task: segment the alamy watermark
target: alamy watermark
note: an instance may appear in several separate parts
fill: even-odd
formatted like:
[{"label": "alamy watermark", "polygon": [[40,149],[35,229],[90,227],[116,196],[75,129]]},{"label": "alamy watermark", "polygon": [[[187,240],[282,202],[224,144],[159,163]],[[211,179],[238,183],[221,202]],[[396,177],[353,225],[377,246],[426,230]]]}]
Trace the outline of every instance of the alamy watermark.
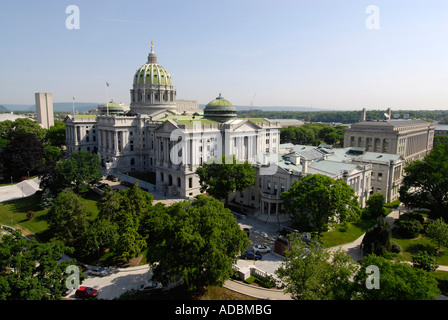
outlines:
[{"label": "alamy watermark", "polygon": [[366,273],[368,276],[366,279],[365,284],[367,289],[380,289],[380,273],[379,268],[375,265],[369,265],[366,269]]},{"label": "alamy watermark", "polygon": [[80,29],[80,11],[78,6],[74,5],[70,5],[66,7],[66,11],[65,12],[66,14],[70,14],[66,19],[65,24],[66,28],[70,30],[75,29]]},{"label": "alamy watermark", "polygon": [[68,265],[65,271],[68,274],[70,274],[67,278],[65,282],[66,288],[70,290],[77,289],[80,285],[80,274],[79,267],[75,265]]},{"label": "alamy watermark", "polygon": [[374,5],[370,5],[366,7],[365,13],[368,14],[368,15],[365,21],[365,25],[368,30],[379,30],[380,28],[380,10],[378,6]]}]

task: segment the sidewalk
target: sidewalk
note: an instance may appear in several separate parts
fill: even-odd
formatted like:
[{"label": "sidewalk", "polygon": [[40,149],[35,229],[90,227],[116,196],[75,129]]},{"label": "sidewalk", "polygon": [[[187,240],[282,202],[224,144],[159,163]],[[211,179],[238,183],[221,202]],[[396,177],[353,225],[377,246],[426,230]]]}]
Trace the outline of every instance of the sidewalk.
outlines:
[{"label": "sidewalk", "polygon": [[33,178],[35,179],[25,180],[16,184],[0,187],[0,202],[2,202],[21,198],[31,196],[39,190],[39,184],[40,180],[37,178]]},{"label": "sidewalk", "polygon": [[291,294],[286,293],[282,290],[268,289],[257,287],[249,285],[230,279],[225,282],[223,286],[224,287],[231,290],[242,294],[261,299],[268,300],[292,300]]}]

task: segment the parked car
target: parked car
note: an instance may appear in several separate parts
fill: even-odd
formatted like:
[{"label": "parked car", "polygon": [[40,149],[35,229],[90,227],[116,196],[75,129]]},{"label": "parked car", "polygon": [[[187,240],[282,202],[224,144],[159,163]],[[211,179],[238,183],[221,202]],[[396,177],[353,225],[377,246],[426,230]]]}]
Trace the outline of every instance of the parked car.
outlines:
[{"label": "parked car", "polygon": [[267,253],[271,252],[271,248],[269,246],[261,245],[257,245],[253,246],[254,253],[255,252],[263,253]]},{"label": "parked car", "polygon": [[245,259],[258,260],[262,259],[262,257],[260,253],[255,253],[251,251],[248,251],[241,255],[241,258]]},{"label": "parked car", "polygon": [[142,284],[139,290],[139,291],[143,291],[147,292],[148,291],[153,291],[151,290],[162,288],[162,284],[158,282],[152,281],[147,282],[149,283]]},{"label": "parked car", "polygon": [[76,262],[76,265],[80,268],[82,272],[84,272],[88,269],[86,265],[84,263],[80,262]]},{"label": "parked car", "polygon": [[75,296],[81,298],[92,298],[96,297],[99,293],[99,291],[91,287],[82,286],[78,288],[75,293]]},{"label": "parked car", "polygon": [[110,274],[110,269],[108,268],[99,267],[95,267],[91,269],[90,272],[91,275],[101,276],[102,277]]}]

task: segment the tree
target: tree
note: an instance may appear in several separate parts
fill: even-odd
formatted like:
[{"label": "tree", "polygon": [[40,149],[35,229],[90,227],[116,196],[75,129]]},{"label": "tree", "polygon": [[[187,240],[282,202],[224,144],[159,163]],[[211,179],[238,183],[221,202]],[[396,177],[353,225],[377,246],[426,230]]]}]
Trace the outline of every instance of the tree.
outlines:
[{"label": "tree", "polygon": [[365,215],[370,218],[374,218],[376,219],[385,215],[385,210],[384,206],[385,200],[383,194],[379,192],[378,192],[371,195],[370,196],[366,202]]},{"label": "tree", "polygon": [[400,191],[400,199],[406,206],[416,208],[428,208],[437,217],[443,217],[448,218],[448,201],[447,197],[448,193],[448,144],[443,144],[434,148],[430,153],[425,156],[423,161],[418,160],[412,162],[405,167],[405,173]]},{"label": "tree", "polygon": [[254,184],[256,173],[254,168],[247,161],[243,163],[238,163],[234,155],[231,160],[224,155],[220,160],[214,159],[210,162],[204,163],[204,165],[196,170],[196,174],[199,176],[199,180],[201,187],[201,192],[206,192],[210,195],[219,199],[225,199],[227,206],[228,204],[228,195],[232,192],[238,191],[242,192],[248,187]]},{"label": "tree", "polygon": [[377,223],[374,227],[367,231],[363,238],[361,245],[363,255],[375,254],[381,256],[391,251],[391,232],[383,216],[377,218]]},{"label": "tree", "polygon": [[24,133],[26,134],[17,135],[10,141],[2,151],[0,155],[0,159],[3,166],[3,173],[5,178],[13,177],[15,180],[36,173],[42,164],[42,159],[44,155],[44,149],[41,141],[33,134]]},{"label": "tree", "polygon": [[205,286],[216,285],[221,286],[233,273],[232,266],[236,260],[236,256],[249,245],[246,233],[241,229],[229,209],[225,208],[221,202],[215,199],[199,195],[195,201],[184,201],[176,203],[169,207],[159,206],[147,217],[145,225],[149,227],[148,234],[148,254],[147,258],[153,269],[154,279],[164,284],[181,279],[190,291],[201,289]]},{"label": "tree", "polygon": [[[434,300],[440,292],[438,288],[438,283],[433,272],[428,272],[419,268],[415,268],[407,263],[395,262],[389,260],[372,254],[363,258],[360,263],[361,267],[354,278],[353,295],[353,299],[362,300]],[[379,289],[371,288],[369,289],[366,284],[371,283],[374,276],[378,277],[379,285]],[[377,274],[368,273],[367,268],[373,266],[377,267]]]},{"label": "tree", "polygon": [[73,264],[74,261],[58,262],[64,254],[69,254],[72,250],[64,246],[61,242],[39,243],[34,239],[28,241],[20,235],[18,236],[6,235],[0,241],[0,300],[50,300],[61,299],[63,292],[67,289],[65,283],[69,274],[65,272],[67,266]]},{"label": "tree", "polygon": [[67,245],[79,249],[80,245],[89,225],[89,214],[85,206],[78,195],[71,191],[69,192],[62,192],[55,198],[51,207],[47,214],[50,231],[58,239],[64,242]]},{"label": "tree", "polygon": [[282,197],[284,206],[284,211],[292,215],[293,226],[302,231],[317,231],[319,238],[321,233],[327,231],[330,224],[336,224],[337,222],[352,221],[358,220],[360,216],[360,208],[354,190],[348,186],[346,182],[341,179],[335,180],[327,176],[319,174],[310,174],[298,181],[294,182],[288,191],[282,193]]},{"label": "tree", "polygon": [[121,191],[117,192],[108,187],[104,188],[104,194],[97,204],[99,209],[98,219],[106,221],[116,225],[119,237],[115,243],[110,244],[110,248],[114,251],[120,261],[124,262],[140,254],[146,246],[146,238],[145,231],[141,232],[141,221],[152,209],[152,195],[140,189],[139,189],[137,181],[132,187]]},{"label": "tree", "polygon": [[87,151],[81,150],[72,154],[71,157],[60,161],[53,166],[50,165],[42,174],[40,188],[50,188],[53,194],[57,194],[66,188],[71,187],[78,193],[87,191],[89,186],[98,183],[102,177],[98,156]]},{"label": "tree", "polygon": [[49,162],[48,161],[56,163],[58,161],[62,158],[62,152],[61,148],[49,145],[45,145],[47,146],[44,146],[44,158],[45,162]]},{"label": "tree", "polygon": [[46,133],[46,129],[44,129],[39,125],[37,121],[29,119],[30,118],[17,118],[13,123],[13,125],[10,131],[9,130],[9,135],[8,139],[11,140],[16,137],[25,134],[32,134],[36,136],[38,140],[43,141],[45,137]]},{"label": "tree", "polygon": [[429,272],[430,271],[435,271],[439,267],[438,266],[434,257],[429,254],[425,251],[419,251],[412,256],[412,259],[413,267],[422,269]]},{"label": "tree", "polygon": [[347,253],[341,250],[333,252],[320,246],[316,243],[307,243],[303,241],[296,235],[292,235],[290,239],[290,249],[286,253],[286,259],[276,273],[286,284],[286,291],[292,294],[293,298],[299,300],[327,300],[348,299],[350,295],[351,277],[355,274],[356,268],[356,264]]},{"label": "tree", "polygon": [[120,237],[118,230],[118,225],[108,220],[102,219],[95,219],[89,226],[84,235],[82,239],[82,244],[79,249],[81,255],[85,257],[93,257],[99,254],[99,252],[104,252],[105,249],[110,249],[114,251]]},{"label": "tree", "polygon": [[65,123],[61,121],[55,120],[54,125],[50,127],[46,133],[46,138],[48,141],[49,145],[61,148],[66,144],[65,129]]},{"label": "tree", "polygon": [[434,148],[439,146],[440,145],[447,144],[448,142],[448,136],[444,135],[436,135],[435,137],[434,135],[434,139],[433,146]]},{"label": "tree", "polygon": [[427,237],[428,237],[439,246],[439,248],[442,246],[448,246],[448,226],[441,217],[435,221],[431,222],[427,227],[425,232]]}]

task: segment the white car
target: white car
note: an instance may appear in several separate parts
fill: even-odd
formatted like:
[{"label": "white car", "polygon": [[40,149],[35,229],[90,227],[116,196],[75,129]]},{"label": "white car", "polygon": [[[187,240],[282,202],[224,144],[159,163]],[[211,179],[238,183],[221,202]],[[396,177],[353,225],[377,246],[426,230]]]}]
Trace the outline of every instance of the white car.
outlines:
[{"label": "white car", "polygon": [[162,284],[154,281],[149,281],[148,283],[142,284],[139,290],[142,291],[150,291],[155,289],[162,288]]},{"label": "white car", "polygon": [[269,246],[261,245],[257,245],[253,246],[253,248],[254,252],[267,253],[271,252],[271,248]]},{"label": "white car", "polygon": [[103,277],[109,275],[111,272],[112,271],[108,268],[99,267],[95,267],[89,271],[91,275],[99,276]]}]

